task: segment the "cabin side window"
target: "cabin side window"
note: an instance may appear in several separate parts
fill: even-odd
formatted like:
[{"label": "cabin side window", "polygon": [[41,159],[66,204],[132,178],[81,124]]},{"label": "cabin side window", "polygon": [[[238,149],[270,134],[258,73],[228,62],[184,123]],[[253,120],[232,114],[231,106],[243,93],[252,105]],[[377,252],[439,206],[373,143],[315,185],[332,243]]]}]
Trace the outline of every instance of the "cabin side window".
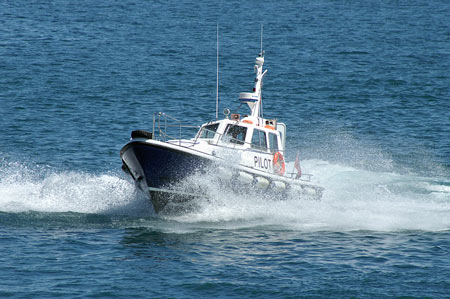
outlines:
[{"label": "cabin side window", "polygon": [[208,125],[203,127],[201,130],[201,132],[199,138],[212,139],[213,139],[217,130],[219,126],[218,122],[217,124]]},{"label": "cabin side window", "polygon": [[256,129],[254,129],[251,143],[251,147],[256,149],[263,150],[267,150],[266,132]]},{"label": "cabin side window", "polygon": [[242,145],[245,143],[246,134],[247,132],[247,128],[236,125],[228,125],[225,132],[226,132],[223,138],[223,140],[228,142],[237,144]]},{"label": "cabin side window", "polygon": [[273,153],[277,152],[279,147],[278,146],[278,142],[277,135],[273,133],[269,133],[269,137],[270,149],[272,153]]}]

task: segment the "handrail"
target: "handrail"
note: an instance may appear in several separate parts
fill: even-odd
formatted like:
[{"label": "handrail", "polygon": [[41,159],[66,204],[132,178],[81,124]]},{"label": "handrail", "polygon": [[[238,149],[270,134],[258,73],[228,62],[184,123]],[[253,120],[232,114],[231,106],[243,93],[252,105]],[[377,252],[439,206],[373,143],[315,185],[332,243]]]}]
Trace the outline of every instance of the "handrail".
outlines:
[{"label": "handrail", "polygon": [[[198,128],[201,126],[182,124],[180,120],[168,114],[162,112],[158,112],[153,114],[153,135],[156,139],[161,140],[165,142],[171,139],[178,139],[181,145],[182,133],[182,128]],[[178,132],[178,136],[169,135],[168,128],[179,128]],[[157,131],[157,135],[155,135],[155,131]]]},{"label": "handrail", "polygon": [[[311,182],[311,177],[314,175],[310,174],[303,173],[302,172],[301,177],[298,178],[293,176],[295,175],[295,176],[298,174],[294,172],[289,172],[291,173],[286,173],[290,175],[290,179],[291,178],[298,180],[307,182]],[[306,177],[308,178],[303,178]]]}]

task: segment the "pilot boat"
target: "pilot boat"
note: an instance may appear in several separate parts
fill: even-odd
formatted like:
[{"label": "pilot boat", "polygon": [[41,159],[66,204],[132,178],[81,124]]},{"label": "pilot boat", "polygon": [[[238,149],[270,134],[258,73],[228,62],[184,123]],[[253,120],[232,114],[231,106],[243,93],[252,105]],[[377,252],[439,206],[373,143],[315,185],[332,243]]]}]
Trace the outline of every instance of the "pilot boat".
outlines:
[{"label": "pilot boat", "polygon": [[[209,197],[202,185],[190,184],[188,188],[180,188],[180,182],[197,173],[212,171],[219,179],[221,185],[230,187],[230,193],[238,190],[257,191],[266,194],[273,194],[272,198],[283,198],[290,192],[301,197],[317,199],[321,197],[323,188],[311,182],[311,175],[301,174],[297,158],[293,172],[287,172],[285,159],[286,133],[286,125],[276,119],[267,119],[262,116],[262,83],[267,70],[263,70],[265,52],[261,51],[256,60],[254,67],[256,75],[253,91],[239,93],[239,103],[248,105],[249,113],[244,115],[224,110],[224,118],[219,120],[216,113],[216,119],[200,125],[196,134],[191,138],[182,138],[182,129],[187,129],[178,120],[162,112],[153,114],[153,128],[151,132],[140,130],[133,131],[129,142],[121,149],[122,169],[132,177],[138,187],[148,194],[153,205],[154,210],[157,214],[164,209],[169,202],[184,203],[194,198]],[[170,132],[176,132],[178,139]]]}]

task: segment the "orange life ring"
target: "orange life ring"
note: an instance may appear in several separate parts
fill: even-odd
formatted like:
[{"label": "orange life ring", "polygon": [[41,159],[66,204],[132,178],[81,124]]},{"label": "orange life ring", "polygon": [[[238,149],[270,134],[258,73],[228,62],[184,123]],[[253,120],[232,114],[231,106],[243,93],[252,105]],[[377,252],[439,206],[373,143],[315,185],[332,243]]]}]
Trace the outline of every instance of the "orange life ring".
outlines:
[{"label": "orange life ring", "polygon": [[275,173],[280,175],[284,175],[285,171],[285,164],[283,155],[280,152],[276,152],[274,155],[273,160],[273,168]]}]

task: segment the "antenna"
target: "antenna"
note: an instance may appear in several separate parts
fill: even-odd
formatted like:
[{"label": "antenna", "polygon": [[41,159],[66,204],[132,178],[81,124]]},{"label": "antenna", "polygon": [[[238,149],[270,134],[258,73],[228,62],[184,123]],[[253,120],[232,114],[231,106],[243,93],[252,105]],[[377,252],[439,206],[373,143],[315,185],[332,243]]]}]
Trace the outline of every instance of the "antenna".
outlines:
[{"label": "antenna", "polygon": [[[263,46],[263,25],[261,22],[261,28],[260,45],[261,49],[260,53],[261,57],[264,57]],[[262,118],[264,117],[263,112],[263,105],[262,100],[262,96],[261,94],[260,113]],[[261,93],[262,91],[262,81],[261,83]]]},{"label": "antenna", "polygon": [[261,24],[261,31],[260,46],[261,50],[260,52],[263,57],[263,24]]},{"label": "antenna", "polygon": [[217,22],[217,29],[216,27],[217,35],[217,45],[216,47],[217,49],[216,73],[217,77],[216,80],[216,120],[218,120],[218,114],[219,96],[219,26]]}]

